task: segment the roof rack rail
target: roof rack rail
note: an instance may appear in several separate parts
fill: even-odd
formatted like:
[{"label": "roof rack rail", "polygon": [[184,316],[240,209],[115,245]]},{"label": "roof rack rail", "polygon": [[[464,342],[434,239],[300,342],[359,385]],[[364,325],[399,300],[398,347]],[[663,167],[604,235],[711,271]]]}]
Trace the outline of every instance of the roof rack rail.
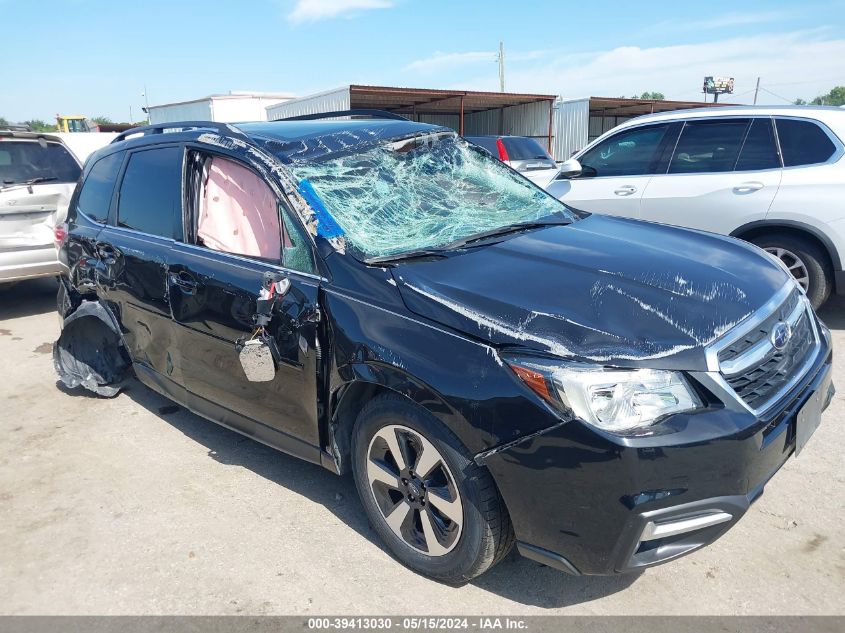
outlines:
[{"label": "roof rack rail", "polygon": [[410,121],[410,119],[398,114],[384,110],[374,109],[351,109],[345,110],[301,115],[275,120],[278,121],[294,121],[315,120],[333,118],[345,116],[356,116],[383,119]]},{"label": "roof rack rail", "polygon": [[170,122],[136,127],[126,130],[117,135],[111,142],[114,143],[122,141],[129,137],[138,134],[145,136],[155,134],[162,134],[166,130],[173,130],[186,131],[198,129],[206,129],[215,130],[221,133],[236,136],[243,138],[248,138],[244,133],[232,124],[207,121],[178,121],[174,122]]},{"label": "roof rack rail", "polygon": [[32,132],[34,131],[30,125],[26,124],[16,124],[6,123],[4,124],[0,124],[0,130],[14,132]]}]

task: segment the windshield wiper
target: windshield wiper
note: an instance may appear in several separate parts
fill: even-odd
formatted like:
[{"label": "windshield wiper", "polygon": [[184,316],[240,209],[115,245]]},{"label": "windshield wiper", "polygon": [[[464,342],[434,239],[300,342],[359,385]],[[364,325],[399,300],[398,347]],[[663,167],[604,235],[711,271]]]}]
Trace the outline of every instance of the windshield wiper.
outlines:
[{"label": "windshield wiper", "polygon": [[27,180],[18,182],[6,180],[3,181],[4,186],[0,188],[0,189],[4,190],[16,187],[20,187],[24,186],[30,188],[30,193],[32,193],[31,189],[32,185],[44,182],[57,180],[57,177],[36,177]]},{"label": "windshield wiper", "polygon": [[363,260],[367,264],[381,264],[420,258],[431,257],[445,257],[445,249],[437,248],[427,248],[425,249],[416,249],[398,253],[397,254],[374,257]]},{"label": "windshield wiper", "polygon": [[445,250],[453,250],[461,248],[469,244],[491,238],[518,232],[540,228],[555,225],[566,225],[572,222],[568,219],[561,220],[551,220],[514,223],[486,231],[476,233],[447,244],[440,249]]}]

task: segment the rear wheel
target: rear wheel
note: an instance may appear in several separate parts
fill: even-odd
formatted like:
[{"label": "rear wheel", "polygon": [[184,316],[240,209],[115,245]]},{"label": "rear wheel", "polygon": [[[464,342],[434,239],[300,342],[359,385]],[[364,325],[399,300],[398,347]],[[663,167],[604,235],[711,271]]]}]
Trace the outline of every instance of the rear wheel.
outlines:
[{"label": "rear wheel", "polygon": [[359,415],[353,435],[353,472],[358,491],[371,523],[392,553],[405,565],[416,571],[444,582],[463,583],[486,571],[509,551],[513,543],[513,533],[505,506],[489,473],[474,463],[466,449],[455,436],[427,412],[400,396],[380,396],[369,403]]},{"label": "rear wheel", "polygon": [[826,253],[815,242],[799,236],[775,234],[767,234],[751,239],[753,243],[781,261],[790,271],[795,279],[805,291],[814,308],[819,308],[828,298],[833,287],[832,274]]}]

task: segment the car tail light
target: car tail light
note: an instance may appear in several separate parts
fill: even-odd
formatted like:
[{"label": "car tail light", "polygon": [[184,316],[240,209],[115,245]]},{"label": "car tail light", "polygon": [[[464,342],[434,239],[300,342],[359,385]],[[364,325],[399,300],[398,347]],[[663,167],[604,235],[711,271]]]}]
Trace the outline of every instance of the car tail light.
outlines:
[{"label": "car tail light", "polygon": [[499,159],[502,161],[509,161],[509,156],[507,150],[502,139],[500,138],[495,141],[498,149]]},{"label": "car tail light", "polygon": [[65,242],[68,236],[68,226],[65,222],[57,225],[54,229],[54,241],[57,248],[61,248]]}]

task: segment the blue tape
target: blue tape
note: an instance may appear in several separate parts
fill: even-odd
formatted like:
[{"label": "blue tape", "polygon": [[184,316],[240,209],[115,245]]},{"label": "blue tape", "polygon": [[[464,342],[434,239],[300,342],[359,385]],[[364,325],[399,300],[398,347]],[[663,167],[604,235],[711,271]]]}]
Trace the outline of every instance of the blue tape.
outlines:
[{"label": "blue tape", "polygon": [[322,201],[310,182],[306,179],[302,179],[298,185],[298,191],[308,203],[314,211],[317,219],[317,234],[328,239],[344,236],[344,232],[326,208]]}]

